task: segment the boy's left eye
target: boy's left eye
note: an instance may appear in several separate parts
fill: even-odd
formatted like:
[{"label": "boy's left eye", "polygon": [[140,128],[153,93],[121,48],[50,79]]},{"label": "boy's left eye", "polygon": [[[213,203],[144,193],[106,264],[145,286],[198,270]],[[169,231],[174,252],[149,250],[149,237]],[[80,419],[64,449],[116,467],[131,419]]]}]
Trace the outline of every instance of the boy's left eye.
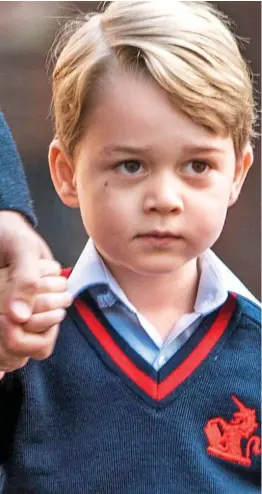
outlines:
[{"label": "boy's left eye", "polygon": [[127,161],[123,161],[122,163],[118,164],[117,169],[123,173],[127,175],[136,175],[141,172],[144,171],[144,168],[140,162],[135,160],[129,160]]},{"label": "boy's left eye", "polygon": [[183,166],[183,171],[186,171],[189,175],[194,176],[199,175],[203,175],[207,173],[210,169],[211,168],[209,164],[208,163],[204,161],[192,160],[192,161]]}]

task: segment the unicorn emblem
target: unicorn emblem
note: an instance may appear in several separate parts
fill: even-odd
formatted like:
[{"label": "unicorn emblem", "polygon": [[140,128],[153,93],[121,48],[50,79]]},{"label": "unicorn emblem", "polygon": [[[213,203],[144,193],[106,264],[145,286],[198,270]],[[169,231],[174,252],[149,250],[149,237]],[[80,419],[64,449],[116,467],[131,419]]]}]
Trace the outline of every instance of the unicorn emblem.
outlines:
[{"label": "unicorn emblem", "polygon": [[249,467],[251,466],[251,454],[257,455],[261,454],[261,438],[257,435],[252,435],[258,426],[255,409],[248,408],[233,394],[232,399],[238,408],[238,411],[233,414],[233,418],[228,422],[220,417],[215,418],[208,421],[204,429],[206,435],[210,445],[207,448],[207,452],[212,455],[235,463]]}]

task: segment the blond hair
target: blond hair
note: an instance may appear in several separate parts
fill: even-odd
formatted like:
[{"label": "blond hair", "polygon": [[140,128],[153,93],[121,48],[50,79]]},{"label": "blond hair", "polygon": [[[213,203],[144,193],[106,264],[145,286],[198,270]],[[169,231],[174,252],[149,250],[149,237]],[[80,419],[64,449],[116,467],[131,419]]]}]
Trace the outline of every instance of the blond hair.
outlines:
[{"label": "blond hair", "polygon": [[162,0],[117,1],[110,4],[104,12],[89,14],[66,24],[55,45],[54,55],[57,59],[53,74],[53,107],[56,135],[63,143],[70,156],[84,133],[88,116],[88,108],[92,93],[100,81],[113,66],[136,73],[142,72],[152,78],[165,90],[176,107],[197,123],[225,137],[231,134],[235,147],[236,155],[240,155],[245,145],[252,138],[255,119],[255,109],[250,71],[240,53],[235,37],[231,32],[226,17],[205,1]]}]

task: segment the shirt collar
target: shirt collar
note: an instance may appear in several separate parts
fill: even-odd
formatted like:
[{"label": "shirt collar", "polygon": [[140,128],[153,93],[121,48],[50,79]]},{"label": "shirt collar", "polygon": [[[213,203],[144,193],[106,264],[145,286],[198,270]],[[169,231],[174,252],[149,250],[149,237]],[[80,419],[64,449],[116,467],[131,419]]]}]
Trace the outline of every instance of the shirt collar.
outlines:
[{"label": "shirt collar", "polygon": [[[137,310],[129,300],[108,269],[96,249],[92,239],[90,238],[87,243],[74,268],[68,280],[68,287],[73,296],[76,297],[86,288],[96,289],[97,301],[100,307],[112,306],[118,298],[131,312],[137,314]],[[214,252],[209,249],[199,257],[199,264],[201,272],[198,291],[194,309],[196,313],[205,315],[217,309],[226,299],[229,291],[242,295],[259,305],[258,301],[244,285],[216,255]]]},{"label": "shirt collar", "polygon": [[[134,306],[128,299],[123,291],[104,263],[103,260],[96,249],[92,239],[90,237],[72,272],[68,280],[68,288],[75,299],[76,297],[87,288],[99,288],[96,295],[100,308],[113,305],[118,297],[124,304],[130,310],[135,313],[137,312]],[[109,287],[111,291],[107,291]]]}]

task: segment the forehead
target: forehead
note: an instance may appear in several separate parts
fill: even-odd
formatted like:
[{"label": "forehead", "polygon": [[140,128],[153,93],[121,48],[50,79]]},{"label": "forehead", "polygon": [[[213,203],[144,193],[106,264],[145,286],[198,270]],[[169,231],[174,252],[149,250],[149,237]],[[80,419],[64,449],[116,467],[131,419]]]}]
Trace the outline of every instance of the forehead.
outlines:
[{"label": "forehead", "polygon": [[125,144],[127,146],[145,147],[157,149],[180,147],[197,147],[223,149],[229,144],[230,138],[224,138],[217,135],[196,123],[176,108],[171,102],[167,93],[152,80],[123,74],[113,78],[103,84],[97,92],[92,110],[88,118],[87,138],[92,139],[92,144],[103,142],[105,146]]}]

